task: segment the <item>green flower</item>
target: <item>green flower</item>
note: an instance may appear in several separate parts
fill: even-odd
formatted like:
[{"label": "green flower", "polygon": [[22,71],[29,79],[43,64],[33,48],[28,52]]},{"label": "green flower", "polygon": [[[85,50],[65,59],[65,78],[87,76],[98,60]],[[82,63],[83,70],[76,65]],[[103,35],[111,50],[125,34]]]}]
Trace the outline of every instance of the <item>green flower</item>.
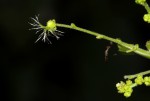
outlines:
[{"label": "green flower", "polygon": [[146,86],[150,86],[150,77],[146,77],[148,76],[144,77],[144,83]]},{"label": "green flower", "polygon": [[131,80],[127,80],[126,82],[126,86],[127,85],[131,86],[133,84]]},{"label": "green flower", "polygon": [[150,23],[150,14],[146,14],[143,16],[143,20],[148,23]]},{"label": "green flower", "polygon": [[136,79],[135,78],[135,83],[138,85],[142,85],[144,81],[143,78],[143,76],[142,75],[138,75]]},{"label": "green flower", "polygon": [[129,97],[131,96],[132,92],[126,92],[125,91],[124,96],[128,98]]},{"label": "green flower", "polygon": [[122,81],[121,82],[116,84],[116,85],[118,92],[119,93],[123,93],[125,97],[130,97],[133,91],[132,86],[133,84],[131,80],[127,80],[126,83]]},{"label": "green flower", "polygon": [[41,33],[38,38],[35,42],[40,41],[38,40],[42,39],[42,41],[46,42],[51,43],[51,42],[48,37],[49,36],[57,37],[55,38],[58,39],[61,37],[58,37],[63,35],[60,33],[64,33],[58,30],[57,29],[55,20],[50,20],[48,21],[46,26],[43,26],[39,21],[38,16],[35,16],[35,18],[31,18],[33,21],[33,23],[28,23],[34,27],[30,29],[35,29],[36,31],[37,29],[36,34],[40,32],[41,32]]}]

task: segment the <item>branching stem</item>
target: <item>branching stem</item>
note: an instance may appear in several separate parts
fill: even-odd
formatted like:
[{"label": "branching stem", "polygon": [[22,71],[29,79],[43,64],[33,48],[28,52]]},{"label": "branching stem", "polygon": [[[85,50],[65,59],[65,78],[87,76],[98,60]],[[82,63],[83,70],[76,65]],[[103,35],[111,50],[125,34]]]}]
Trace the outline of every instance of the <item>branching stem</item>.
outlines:
[{"label": "branching stem", "polygon": [[79,27],[78,27],[74,24],[73,23],[70,25],[57,23],[56,26],[59,27],[67,28],[76,30],[82,32],[95,36],[97,39],[104,39],[115,43],[119,45],[128,49],[135,53],[148,59],[150,59],[150,52],[147,50],[142,49],[138,47],[136,49],[135,46],[137,46],[133,44],[129,44],[124,42],[119,39],[115,38],[112,38],[102,34],[100,34],[96,32],[92,31]]},{"label": "branching stem", "polygon": [[150,70],[149,70],[135,74],[130,75],[126,75],[125,74],[124,79],[133,79],[137,77],[139,75],[143,75],[141,76],[145,75],[150,74]]}]

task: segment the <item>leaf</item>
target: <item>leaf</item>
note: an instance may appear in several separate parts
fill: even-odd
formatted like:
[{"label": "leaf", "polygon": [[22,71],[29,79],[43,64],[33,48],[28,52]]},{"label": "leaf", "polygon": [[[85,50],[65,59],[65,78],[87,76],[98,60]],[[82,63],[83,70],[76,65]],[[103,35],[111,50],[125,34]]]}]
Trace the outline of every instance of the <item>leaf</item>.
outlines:
[{"label": "leaf", "polygon": [[128,50],[130,50],[125,47],[120,45],[116,45],[118,46],[118,51],[122,53],[126,53],[123,55],[127,54],[128,55],[133,55],[134,53],[133,52],[127,53]]},{"label": "leaf", "polygon": [[125,52],[125,54],[128,49],[126,47],[119,45],[117,45],[119,50],[117,51],[121,52]]}]

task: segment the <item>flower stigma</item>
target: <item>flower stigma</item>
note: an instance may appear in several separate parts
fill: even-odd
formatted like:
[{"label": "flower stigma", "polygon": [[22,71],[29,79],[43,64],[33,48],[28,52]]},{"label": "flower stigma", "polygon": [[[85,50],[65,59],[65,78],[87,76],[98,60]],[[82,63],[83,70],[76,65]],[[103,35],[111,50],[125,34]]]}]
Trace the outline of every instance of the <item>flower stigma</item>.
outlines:
[{"label": "flower stigma", "polygon": [[53,19],[54,20],[49,20],[46,25],[47,26],[43,26],[39,21],[38,16],[35,16],[35,18],[31,18],[33,21],[33,23],[28,23],[32,26],[34,27],[29,30],[37,30],[36,33],[36,34],[40,32],[42,33],[38,36],[38,38],[35,42],[35,43],[39,41],[40,39],[44,42],[48,42],[48,44],[51,44],[51,42],[48,37],[49,36],[55,37],[57,40],[61,37],[58,37],[63,35],[60,33],[64,33],[64,32],[57,30],[56,23],[57,22]]}]

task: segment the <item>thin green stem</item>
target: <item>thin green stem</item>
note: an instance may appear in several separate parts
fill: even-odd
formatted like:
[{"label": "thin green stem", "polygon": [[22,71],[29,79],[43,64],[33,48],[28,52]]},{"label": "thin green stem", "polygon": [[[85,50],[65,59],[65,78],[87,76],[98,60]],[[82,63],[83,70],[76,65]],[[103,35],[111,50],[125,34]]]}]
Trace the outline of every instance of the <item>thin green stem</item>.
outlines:
[{"label": "thin green stem", "polygon": [[109,37],[105,35],[92,31],[79,27],[78,27],[74,24],[73,23],[70,25],[57,23],[56,26],[59,27],[67,28],[76,30],[82,32],[95,36],[97,39],[104,39],[115,43],[119,45],[128,49],[129,51],[130,49],[132,53],[133,52],[148,59],[150,59],[150,52],[147,50],[142,49],[138,47],[139,48],[134,49],[135,47],[135,45],[126,43],[116,38],[117,39]]},{"label": "thin green stem", "polygon": [[146,1],[143,6],[144,6],[146,10],[150,15],[150,8],[148,4],[147,3]]},{"label": "thin green stem", "polygon": [[142,72],[136,74],[130,75],[126,75],[125,74],[124,79],[131,79],[135,78],[139,75],[143,75],[141,76],[145,75],[150,74],[150,70]]}]

